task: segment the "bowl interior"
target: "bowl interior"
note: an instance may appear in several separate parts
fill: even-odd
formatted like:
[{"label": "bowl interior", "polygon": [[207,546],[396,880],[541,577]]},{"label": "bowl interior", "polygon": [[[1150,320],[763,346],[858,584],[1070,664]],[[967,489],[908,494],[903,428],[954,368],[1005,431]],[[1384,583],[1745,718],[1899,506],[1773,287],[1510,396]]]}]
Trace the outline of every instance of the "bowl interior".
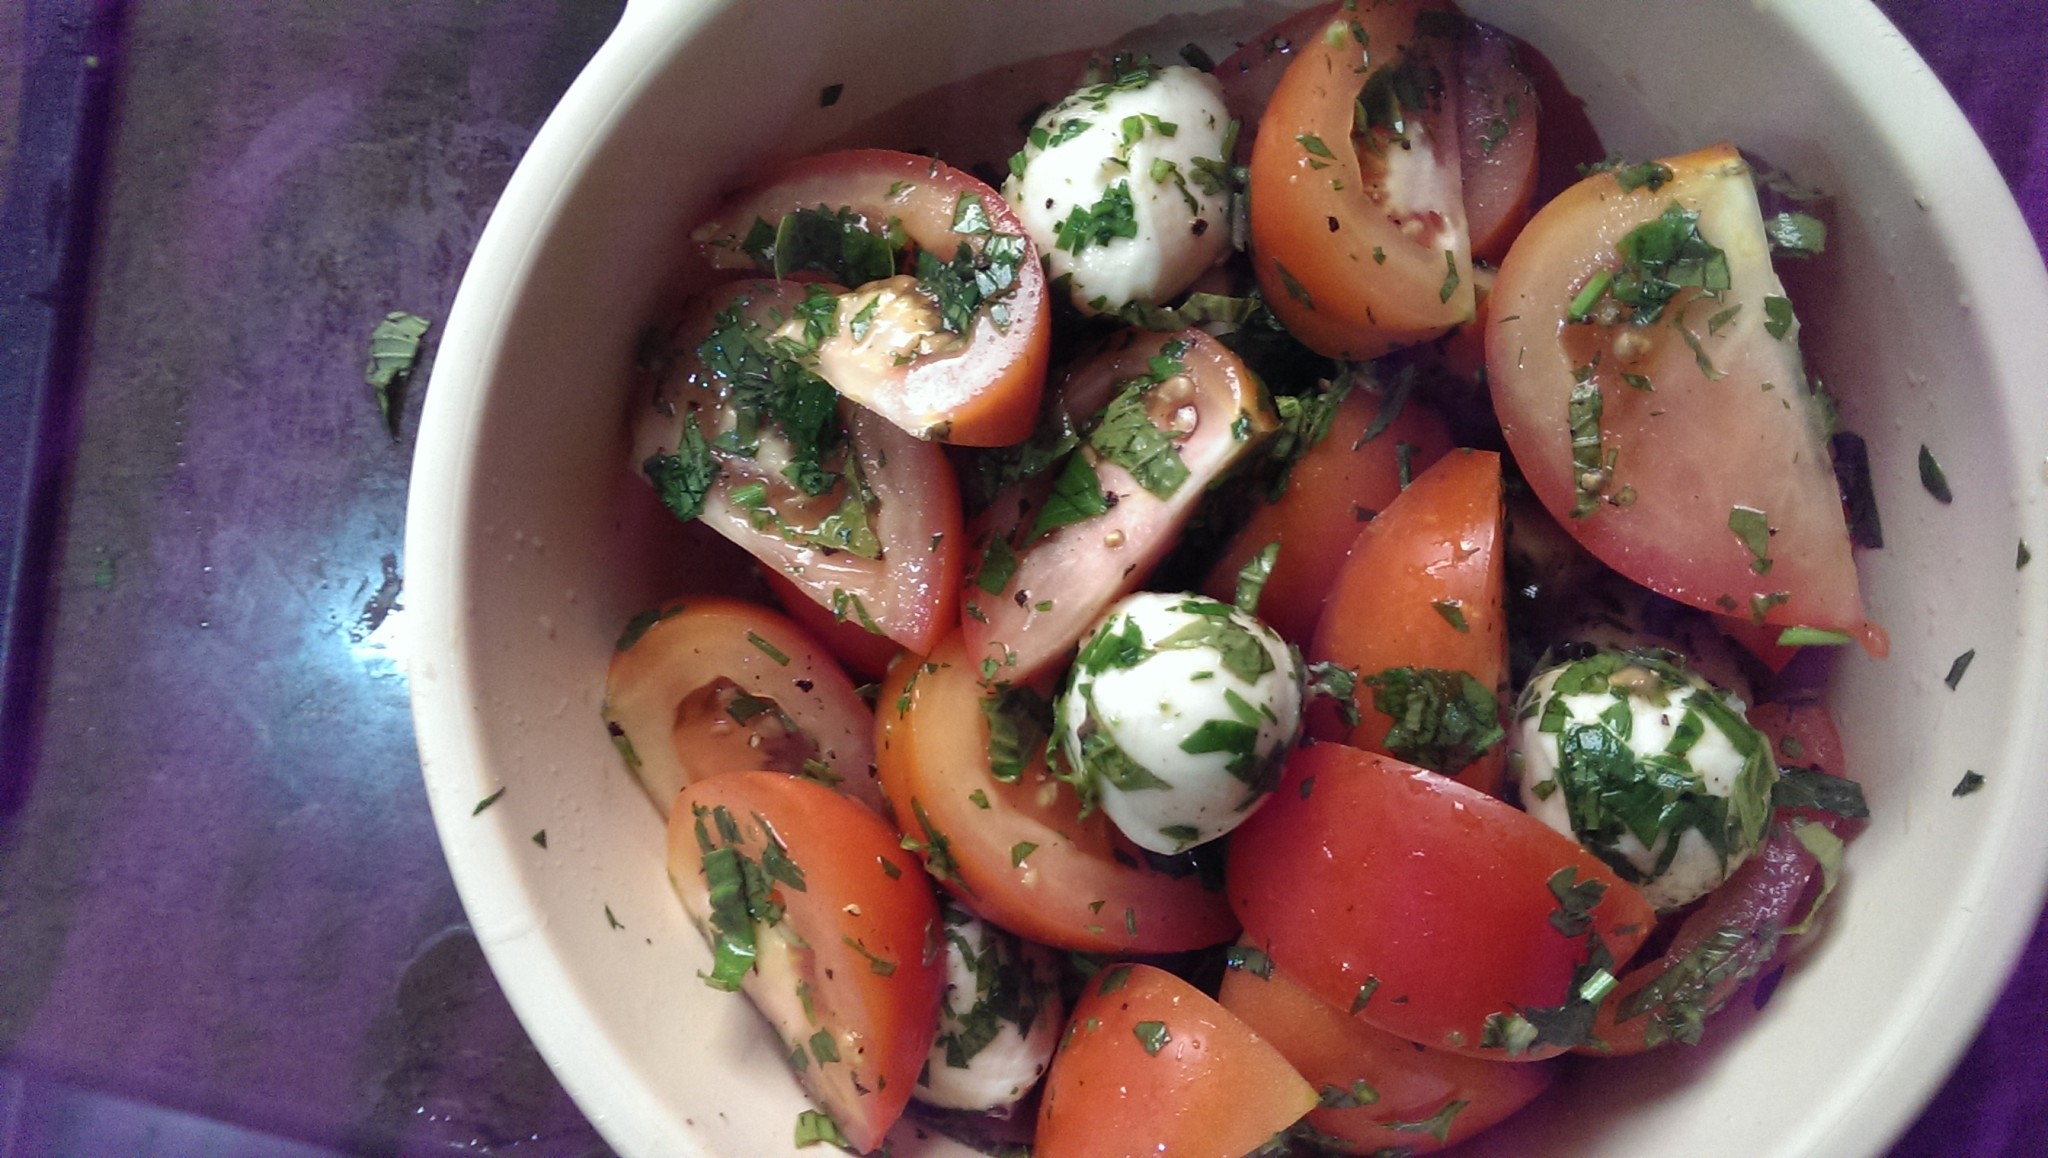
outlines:
[{"label": "bowl interior", "polygon": [[[444,845],[470,917],[515,1008],[571,1093],[624,1155],[787,1153],[802,1098],[773,1035],[748,1005],[697,981],[710,956],[664,880],[661,822],[612,750],[599,714],[607,657],[625,619],[661,597],[730,585],[737,557],[708,536],[686,540],[625,467],[629,371],[637,336],[665,299],[688,224],[764,157],[813,149],[907,96],[1008,62],[1107,43],[1139,24],[1168,52],[1193,38],[1218,58],[1284,10],[1199,3],[965,5],[949,0],[819,6],[809,0],[755,0],[729,6],[636,4],[535,143],[483,238],[442,345],[415,472],[408,550],[415,629],[412,675],[423,766]],[[1590,1156],[1669,1151],[1672,1138],[1714,1138],[1714,1150],[1762,1155],[1877,1154],[1903,1126],[1973,1032],[2039,907],[2048,851],[2038,839],[2048,788],[2023,773],[2043,746],[2045,569],[2013,567],[2020,540],[2048,550],[2041,502],[2048,408],[2021,372],[2048,362],[2048,281],[1999,177],[1936,82],[1874,9],[1844,0],[1795,6],[1672,0],[1636,4],[1623,22],[1605,2],[1471,0],[1466,10],[1524,37],[1555,63],[1612,149],[1633,157],[1672,154],[1725,137],[1833,198],[1823,298],[1799,302],[1809,361],[1839,397],[1844,424],[1869,440],[1886,546],[1861,556],[1867,602],[1894,642],[1888,661],[1841,656],[1830,695],[1876,816],[1853,850],[1833,925],[1754,1022],[1695,1049],[1582,1067],[1536,1110],[1475,1144],[1477,1153]],[[1914,461],[1924,443],[1944,464],[1956,502],[1940,506],[1920,486]],[[895,1154],[968,1153],[906,1132]],[[1942,685],[1952,658],[1974,647],[1976,659],[1958,688]],[[1965,769],[1987,777],[1981,793],[1950,796]]]}]

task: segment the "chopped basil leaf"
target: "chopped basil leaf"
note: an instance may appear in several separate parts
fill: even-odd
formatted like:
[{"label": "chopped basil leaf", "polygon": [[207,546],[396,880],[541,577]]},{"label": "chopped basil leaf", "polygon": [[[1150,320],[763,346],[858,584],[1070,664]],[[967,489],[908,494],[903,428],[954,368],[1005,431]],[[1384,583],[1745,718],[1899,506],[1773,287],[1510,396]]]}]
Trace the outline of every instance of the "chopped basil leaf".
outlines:
[{"label": "chopped basil leaf", "polygon": [[844,85],[839,83],[823,86],[820,92],[819,103],[821,107],[831,107],[837,103],[843,93]]},{"label": "chopped basil leaf", "polygon": [[1802,626],[1793,626],[1782,629],[1777,640],[1778,645],[1784,647],[1811,646],[1838,646],[1852,642],[1852,637],[1843,632]]},{"label": "chopped basil leaf", "polygon": [[1771,530],[1765,512],[1746,506],[1731,507],[1727,525],[1752,555],[1751,570],[1761,576],[1771,572],[1773,562],[1769,556]]},{"label": "chopped basil leaf", "polygon": [[1226,968],[1249,973],[1261,979],[1270,979],[1274,964],[1267,954],[1251,945],[1232,945],[1225,951],[1224,964]]},{"label": "chopped basil leaf", "polygon": [[1945,505],[1953,502],[1953,495],[1943,470],[1927,446],[1922,443],[1918,455],[1918,469],[1921,482],[1926,491],[1939,502]]},{"label": "chopped basil leaf", "polygon": [[1573,518],[1583,518],[1599,507],[1601,495],[1612,481],[1612,470],[1603,459],[1601,420],[1604,409],[1604,400],[1597,383],[1589,377],[1574,384],[1568,398],[1567,407],[1574,472],[1575,503],[1570,513]]},{"label": "chopped basil leaf", "polygon": [[643,469],[663,504],[679,519],[686,521],[694,520],[702,513],[704,502],[721,469],[693,417],[684,422],[682,443],[676,453],[650,456],[643,464]]},{"label": "chopped basil leaf", "polygon": [[481,799],[473,808],[472,816],[478,815],[492,806],[505,794],[507,788],[502,787]]},{"label": "chopped basil leaf", "polygon": [[1388,752],[1406,762],[1447,775],[1463,770],[1506,736],[1499,720],[1499,705],[1495,694],[1467,672],[1432,668],[1403,667],[1388,669],[1366,678],[1364,682],[1373,689],[1373,707],[1393,719],[1384,741]]},{"label": "chopped basil leaf", "polygon": [[1342,1109],[1357,1108],[1376,1104],[1380,1098],[1377,1092],[1365,1079],[1357,1079],[1347,1088],[1326,1084],[1321,1087],[1318,1098],[1320,1108],[1331,1109]]},{"label": "chopped basil leaf", "polygon": [[[1247,684],[1254,683],[1262,676],[1275,670],[1275,663],[1269,650],[1259,637],[1227,614],[1227,605],[1199,603],[1192,599],[1178,606],[1180,610],[1202,615],[1200,619],[1182,626],[1159,640],[1154,646],[1159,650],[1209,649],[1217,653],[1223,668]],[[1208,614],[1197,609],[1211,606],[1225,609],[1225,614]]]},{"label": "chopped basil leaf", "polygon": [[981,706],[990,731],[989,748],[990,773],[1000,781],[1016,782],[1035,755],[1041,751],[1052,730],[1052,705],[1046,698],[1030,687],[1014,684],[983,698]]},{"label": "chopped basil leaf", "polygon": [[1464,615],[1461,602],[1455,599],[1433,601],[1432,607],[1447,624],[1460,634],[1469,634],[1470,628]]},{"label": "chopped basil leaf", "polygon": [[1793,766],[1780,766],[1778,780],[1772,789],[1771,802],[1774,808],[1805,808],[1853,819],[1863,819],[1871,815],[1860,787],[1856,782],[1812,769]]},{"label": "chopped basil leaf", "polygon": [[1985,782],[1985,777],[1976,771],[1966,771],[1952,791],[1952,796],[1960,797],[1969,795],[1979,790]]},{"label": "chopped basil leaf", "polygon": [[992,595],[1002,594],[1017,569],[1019,559],[1007,540],[1001,534],[992,536],[972,580],[975,586]]},{"label": "chopped basil leaf", "polygon": [[1640,188],[1655,193],[1666,183],[1673,179],[1674,173],[1668,166],[1656,161],[1647,161],[1635,165],[1616,167],[1611,170],[1616,181],[1624,192],[1632,192]]},{"label": "chopped basil leaf", "polygon": [[1446,273],[1439,290],[1439,301],[1446,304],[1455,293],[1460,284],[1460,279],[1454,250],[1445,249],[1444,253]]},{"label": "chopped basil leaf", "polygon": [[1943,681],[1951,691],[1956,689],[1973,661],[1976,653],[1974,649],[1969,649],[1955,658]]},{"label": "chopped basil leaf", "polygon": [[747,640],[755,647],[780,666],[787,666],[790,661],[790,657],[764,638],[751,630],[746,633]]},{"label": "chopped basil leaf", "polygon": [[1384,1124],[1387,1129],[1403,1132],[1427,1134],[1441,1145],[1447,1143],[1450,1128],[1453,1121],[1469,1104],[1467,1100],[1457,1099],[1449,1102],[1435,1113],[1424,1119],[1413,1121],[1390,1121]]},{"label": "chopped basil leaf", "polygon": [[1264,588],[1271,576],[1282,544],[1276,541],[1267,544],[1254,554],[1239,571],[1236,581],[1233,604],[1248,615],[1256,615],[1259,601]]},{"label": "chopped basil leaf", "polygon": [[1054,247],[1078,255],[1091,246],[1105,246],[1119,238],[1135,238],[1138,232],[1135,214],[1135,206],[1127,179],[1109,187],[1095,204],[1089,207],[1076,206],[1067,217],[1055,227]]},{"label": "chopped basil leaf", "polygon": [[1049,494],[1030,528],[1029,537],[1035,539],[1053,530],[1107,513],[1112,508],[1094,468],[1085,455],[1074,453],[1069,455]]},{"label": "chopped basil leaf", "polygon": [[1824,251],[1828,229],[1822,221],[1808,214],[1793,212],[1781,212],[1765,220],[1765,233],[1773,253],[1796,258],[1809,257]]},{"label": "chopped basil leaf", "polygon": [[1783,340],[1789,332],[1795,319],[1789,299],[1780,296],[1768,295],[1764,298],[1763,305],[1766,315],[1765,330],[1775,339]]},{"label": "chopped basil leaf", "polygon": [[1157,498],[1170,498],[1190,476],[1174,437],[1156,425],[1148,414],[1145,401],[1148,391],[1162,379],[1138,378],[1125,385],[1103,410],[1085,441],[1098,454],[1128,471],[1139,485]]},{"label": "chopped basil leaf", "polygon": [[1606,288],[1608,296],[1629,311],[1628,319],[1642,325],[1657,321],[1667,304],[1685,288],[1696,288],[1716,298],[1733,284],[1725,252],[1705,240],[1698,229],[1699,214],[1672,202],[1659,217],[1638,226],[1622,237],[1615,250],[1623,263]]},{"label": "chopped basil leaf", "polygon": [[794,1144],[800,1148],[822,1143],[837,1146],[850,1151],[854,1148],[833,1118],[827,1113],[813,1109],[808,1109],[800,1112],[797,1118],[794,1135]]},{"label": "chopped basil leaf", "polygon": [[1036,843],[1026,841],[1017,843],[1012,847],[1010,855],[1013,867],[1021,867],[1030,854],[1039,847]]},{"label": "chopped basil leaf", "polygon": [[402,393],[413,372],[420,352],[421,340],[432,324],[426,319],[403,311],[392,311],[374,327],[370,339],[368,360],[364,372],[364,381],[373,389],[380,414],[394,439],[399,436],[399,418],[402,411]]},{"label": "chopped basil leaf", "polygon": [[1314,303],[1308,291],[1276,257],[1272,263],[1290,297],[1301,303],[1306,309],[1314,310]]},{"label": "chopped basil leaf", "polygon": [[855,286],[893,276],[898,271],[898,242],[888,234],[871,230],[861,215],[848,206],[833,210],[821,206],[788,212],[774,225],[759,220],[740,244],[762,268],[780,280],[803,270],[818,271],[839,284]]},{"label": "chopped basil leaf", "polygon": [[1136,1023],[1133,1028],[1134,1033],[1148,1055],[1157,1055],[1172,1039],[1171,1035],[1163,1021],[1147,1020]]},{"label": "chopped basil leaf", "polygon": [[1877,507],[1869,462],[1867,446],[1861,436],[1849,431],[1838,431],[1831,436],[1830,447],[1834,470],[1852,543],[1867,549],[1881,548],[1884,542],[1881,521]]}]

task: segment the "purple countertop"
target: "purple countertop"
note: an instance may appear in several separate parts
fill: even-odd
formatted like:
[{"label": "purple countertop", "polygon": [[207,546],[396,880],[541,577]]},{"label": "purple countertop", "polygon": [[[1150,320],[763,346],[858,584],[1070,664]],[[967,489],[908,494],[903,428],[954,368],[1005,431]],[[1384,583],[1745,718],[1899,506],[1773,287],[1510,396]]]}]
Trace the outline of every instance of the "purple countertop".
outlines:
[{"label": "purple countertop", "polygon": [[[392,308],[444,320],[468,254],[499,191],[548,110],[609,29],[619,5],[585,0],[379,0],[348,5],[0,0],[0,161],[10,217],[62,192],[28,180],[52,146],[20,123],[54,75],[83,95],[79,142],[103,149],[85,175],[89,227],[76,231],[77,300],[31,284],[25,301],[54,311],[28,364],[20,331],[0,330],[0,366],[59,375],[58,414],[32,465],[52,480],[46,574],[13,624],[27,700],[9,704],[0,772],[0,1155],[265,1155],[495,1153],[574,1156],[608,1153],[524,1039],[465,924],[425,806],[397,651],[405,643],[401,543],[406,481],[421,388],[412,389],[394,442],[361,379],[368,332]],[[1964,106],[2048,252],[2048,0],[1880,0]],[[2041,926],[1984,1031],[1894,1155],[2048,1155],[2048,925]],[[94,61],[31,33],[50,28],[110,36]],[[6,521],[9,556],[34,537]],[[0,378],[11,408],[29,382]]]}]

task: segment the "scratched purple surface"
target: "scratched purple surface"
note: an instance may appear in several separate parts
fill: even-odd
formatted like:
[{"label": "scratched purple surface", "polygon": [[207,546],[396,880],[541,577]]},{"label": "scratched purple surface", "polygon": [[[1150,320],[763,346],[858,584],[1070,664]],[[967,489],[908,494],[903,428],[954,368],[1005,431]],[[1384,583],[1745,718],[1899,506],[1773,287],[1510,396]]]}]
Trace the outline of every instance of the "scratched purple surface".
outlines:
[{"label": "scratched purple surface", "polygon": [[[78,1091],[102,1091],[280,1138],[236,1153],[301,1153],[282,1138],[355,1153],[603,1153],[603,1147],[526,1044],[469,937],[427,816],[395,652],[405,639],[399,538],[417,397],[392,441],[359,377],[368,329],[392,307],[442,319],[484,218],[535,127],[608,27],[618,5],[567,0],[394,0],[345,5],[132,3],[96,265],[78,444],[70,459],[35,758],[25,805],[0,827],[0,1153],[111,1152],[70,1125]],[[1882,4],[1955,93],[2018,196],[2038,244],[2048,250],[2048,0],[1886,0]],[[1895,1156],[2048,1154],[2048,925],[2042,927],[1983,1033]],[[19,6],[0,0],[0,42]],[[184,1152],[227,1154],[218,1138]]]}]

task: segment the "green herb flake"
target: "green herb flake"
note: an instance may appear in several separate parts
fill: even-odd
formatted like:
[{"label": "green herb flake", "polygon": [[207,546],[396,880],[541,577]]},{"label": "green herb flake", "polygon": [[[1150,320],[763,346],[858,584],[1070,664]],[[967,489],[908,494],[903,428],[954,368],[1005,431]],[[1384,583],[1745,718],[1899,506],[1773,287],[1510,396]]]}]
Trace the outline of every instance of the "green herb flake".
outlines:
[{"label": "green herb flake", "polygon": [[1457,265],[1455,252],[1447,249],[1444,253],[1446,268],[1446,275],[1439,289],[1439,301],[1446,304],[1457,290],[1461,281]]},{"label": "green herb flake", "polygon": [[474,807],[472,811],[472,816],[479,815],[493,805],[505,794],[506,788],[501,787],[494,792],[481,799]]},{"label": "green herb flake", "polygon": [[537,846],[542,849],[546,849],[548,845],[546,831],[543,829],[535,832],[530,839]]},{"label": "green herb flake", "polygon": [[1239,944],[1231,946],[1224,954],[1224,966],[1229,969],[1246,972],[1263,980],[1271,979],[1274,964],[1268,954],[1252,946]]},{"label": "green herb flake", "polygon": [[1431,1137],[1440,1145],[1447,1143],[1452,1122],[1469,1104],[1468,1100],[1458,1099],[1449,1102],[1435,1113],[1426,1118],[1415,1121],[1390,1121],[1385,1124],[1385,1128],[1401,1132],[1425,1134]]},{"label": "green herb flake", "polygon": [[1148,1055],[1155,1056],[1173,1039],[1164,1022],[1153,1020],[1147,1020],[1136,1023],[1133,1028],[1134,1033]]},{"label": "green herb flake", "polygon": [[827,1113],[813,1109],[807,1109],[799,1113],[795,1124],[794,1143],[797,1147],[806,1147],[819,1144],[830,1144],[852,1152],[853,1147],[833,1118]]},{"label": "green herb flake", "polygon": [[1955,691],[1975,657],[1976,653],[1975,649],[1970,649],[1959,655],[1953,660],[1947,674],[1944,678],[1944,682],[1951,691]]},{"label": "green herb flake", "polygon": [[1378,1102],[1379,1094],[1365,1079],[1357,1079],[1347,1088],[1325,1083],[1321,1088],[1318,1095],[1319,1108],[1327,1109],[1348,1109],[1369,1106]]},{"label": "green herb flake", "polygon": [[1255,615],[1263,589],[1271,577],[1281,546],[1276,540],[1265,545],[1246,562],[1237,575],[1233,603],[1247,615]]},{"label": "green herb flake", "polygon": [[1305,308],[1311,310],[1316,307],[1309,292],[1276,257],[1272,263],[1287,293]]},{"label": "green herb flake", "polygon": [[1334,159],[1334,155],[1320,137],[1314,134],[1299,134],[1296,139],[1309,154],[1326,159]]},{"label": "green herb flake", "polygon": [[819,103],[820,108],[828,108],[837,104],[844,90],[844,84],[835,83],[823,87],[820,92]]},{"label": "green herb flake", "polygon": [[1388,752],[1404,761],[1448,776],[1459,772],[1505,738],[1495,694],[1469,673],[1458,670],[1406,667],[1385,670],[1364,680],[1373,689],[1372,706],[1393,720],[1384,740]]},{"label": "green herb flake", "polygon": [[1674,178],[1674,172],[1667,166],[1657,161],[1647,161],[1635,165],[1618,167],[1611,170],[1616,181],[1624,192],[1632,192],[1642,188],[1654,193]]},{"label": "green herb flake", "polygon": [[1040,509],[1030,529],[1030,537],[1034,539],[1053,530],[1107,513],[1112,508],[1092,463],[1081,453],[1068,454],[1060,472],[1055,478],[1051,492]]},{"label": "green herb flake", "polygon": [[974,585],[991,595],[999,595],[1006,589],[1018,566],[1019,558],[1007,540],[1001,534],[992,536],[973,578]]},{"label": "green herb flake", "polygon": [[1015,783],[1052,733],[1052,705],[1043,695],[1028,686],[1016,685],[1002,688],[981,699],[982,711],[989,730],[988,754],[991,775],[1002,782]]},{"label": "green herb flake", "polygon": [[1852,637],[1843,632],[1804,626],[1791,626],[1783,629],[1776,642],[1782,647],[1817,646],[1840,646],[1852,642]]},{"label": "green herb flake", "polygon": [[1468,634],[1471,630],[1462,609],[1462,601],[1455,599],[1432,601],[1432,607],[1447,624],[1460,634]]},{"label": "green herb flake", "polygon": [[1952,791],[1952,797],[1962,797],[1977,792],[1985,784],[1985,777],[1976,771],[1972,770],[1965,772]]},{"label": "green herb flake", "polygon": [[1354,996],[1349,1012],[1354,1015],[1367,1007],[1381,985],[1381,980],[1376,976],[1368,975],[1366,981],[1359,986]]},{"label": "green herb flake", "polygon": [[1765,233],[1773,254],[1797,258],[1809,257],[1824,252],[1827,238],[1827,228],[1821,220],[1808,214],[1793,212],[1781,212],[1765,220]]},{"label": "green herb flake", "polygon": [[1138,232],[1135,213],[1135,206],[1128,181],[1121,181],[1107,189],[1093,206],[1086,207],[1076,206],[1067,217],[1055,227],[1054,247],[1078,255],[1091,246],[1105,246],[1119,238],[1135,238]]},{"label": "green herb flake", "polygon": [[1029,855],[1039,847],[1035,842],[1023,841],[1013,845],[1010,851],[1010,858],[1014,867],[1022,867]]},{"label": "green herb flake", "polygon": [[394,439],[398,438],[403,392],[414,370],[420,351],[421,341],[431,324],[427,319],[402,311],[392,311],[374,327],[370,339],[368,360],[364,372],[364,381],[373,389],[381,417]]},{"label": "green herb flake", "polygon": [[626,927],[615,915],[608,904],[603,909],[605,917],[610,928],[614,930],[622,930]]},{"label": "green herb flake", "polygon": [[1770,529],[1766,512],[1750,507],[1737,505],[1731,508],[1727,525],[1752,556],[1751,570],[1761,576],[1771,572],[1773,561],[1769,558]]},{"label": "green herb flake", "polygon": [[953,232],[965,235],[983,235],[992,232],[993,225],[982,198],[971,192],[964,192],[958,197],[951,225]]},{"label": "green herb flake", "polygon": [[1128,384],[1107,404],[1087,438],[1087,445],[1098,454],[1129,472],[1137,483],[1153,496],[1163,499],[1172,497],[1191,475],[1174,437],[1151,421],[1144,399],[1156,382],[1150,377],[1137,379]]},{"label": "green herb flake", "polygon": [[642,468],[663,504],[679,519],[686,522],[696,519],[702,512],[705,498],[721,470],[693,415],[684,423],[680,445],[675,453],[651,455],[643,464]]},{"label": "green herb flake", "polygon": [[[1870,816],[1868,806],[1860,787],[1856,782],[1812,769],[1796,767],[1780,767],[1778,779],[1772,788],[1771,803],[1774,808],[1798,808],[1814,810],[1853,819],[1864,819]],[[1787,755],[1797,758],[1790,750],[1789,742]]]},{"label": "green herb flake", "polygon": [[2031,553],[2027,544],[2024,540],[2019,540],[2016,556],[2016,569],[2022,569],[2027,566],[2031,559]]},{"label": "green herb flake", "polygon": [[1944,506],[1953,502],[1953,495],[1943,470],[1927,446],[1922,443],[1918,453],[1918,470],[1921,483],[1928,493]]},{"label": "green herb flake", "polygon": [[1787,336],[1794,322],[1795,318],[1789,299],[1780,296],[1770,295],[1764,298],[1763,305],[1766,314],[1765,329],[1774,339],[1782,340]]},{"label": "green herb flake", "polygon": [[746,633],[747,641],[780,666],[787,666],[790,661],[790,657],[764,638],[751,630]]}]

